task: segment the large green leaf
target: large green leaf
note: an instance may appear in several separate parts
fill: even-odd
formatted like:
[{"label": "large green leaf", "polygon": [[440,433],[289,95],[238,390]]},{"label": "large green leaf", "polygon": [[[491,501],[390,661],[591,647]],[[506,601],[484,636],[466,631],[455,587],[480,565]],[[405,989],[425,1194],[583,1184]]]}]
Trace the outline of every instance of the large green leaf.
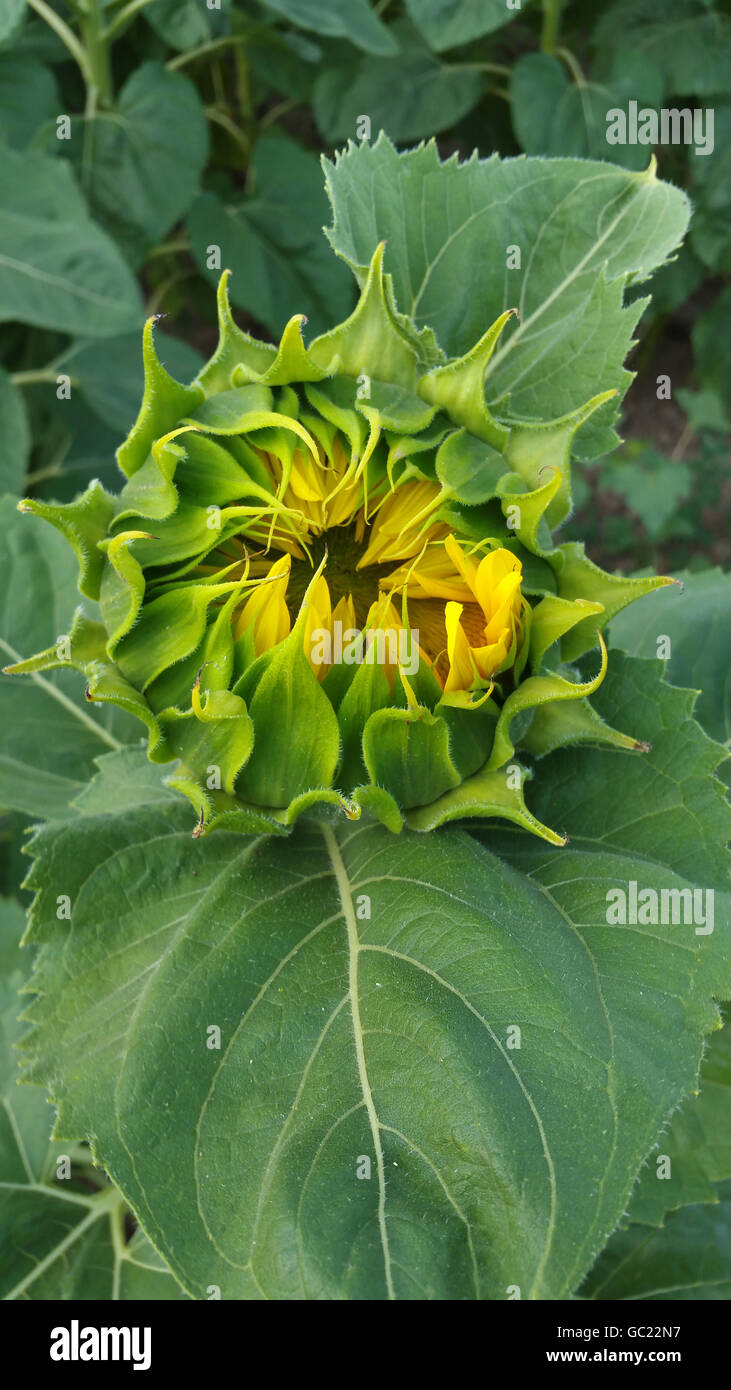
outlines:
[{"label": "large green leaf", "polygon": [[[114,809],[115,757],[101,759],[101,783],[75,821],[42,829],[34,840],[32,939],[42,946],[30,1013],[32,1074],[50,1085],[59,1107],[58,1135],[90,1134],[100,1158],[188,1292],[199,1297],[214,1283],[225,1298],[504,1299],[517,1283],[524,1298],[564,1298],[574,1290],[625,1209],[636,1173],[668,1114],[695,1085],[705,1033],[718,1023],[711,995],[731,990],[720,909],[713,934],[698,935],[692,925],[607,925],[607,891],[641,875],[660,891],[687,885],[668,864],[691,857],[701,816],[658,833],[653,808],[631,808],[655,826],[656,857],[641,832],[642,869],[619,838],[590,836],[609,782],[591,750],[572,790],[576,816],[587,823],[588,837],[563,851],[500,835],[515,867],[460,830],[394,836],[372,825],[302,824],[288,841],[215,834],[192,841],[188,813],[141,784],[139,805]],[[654,702],[669,733],[656,761],[673,769],[682,793],[694,777],[675,693],[659,685],[651,663]],[[60,883],[72,902],[71,924],[55,916]],[[616,787],[639,756],[614,754]]]},{"label": "large green leaf", "polygon": [[[257,142],[250,172],[251,195],[242,198],[239,194],[226,203],[213,193],[205,192],[196,200],[187,221],[193,252],[201,269],[215,284],[220,277],[220,268],[231,268],[230,297],[277,336],[294,312],[307,314],[309,321],[308,333],[326,329],[346,315],[352,303],[348,276],[328,248],[321,231],[328,207],[322,188],[322,175],[315,156],[284,136],[267,136]],[[219,270],[208,266],[208,247],[220,248]]]},{"label": "large green leaf", "polygon": [[[399,155],[383,133],[374,146],[353,146],[324,167],[335,220],[328,234],[334,247],[362,280],[374,248],[382,238],[387,242],[386,268],[391,273],[399,309],[413,316],[418,326],[431,325],[442,348],[450,355],[466,353],[504,309],[519,307],[520,326],[507,328],[488,365],[485,379],[488,404],[510,400],[510,414],[546,420],[564,415],[600,391],[614,387],[623,392],[631,379],[623,366],[642,301],[623,308],[624,285],[643,280],[670,255],[682,237],[688,221],[688,201],[678,189],[656,181],[652,173],[633,174],[610,165],[566,159],[479,160],[476,155],[460,165],[455,158],[442,165],[434,143]],[[577,438],[607,444],[598,425],[589,420]],[[510,247],[521,249],[521,269],[506,269]],[[611,405],[596,414],[605,420]]]},{"label": "large green leaf", "polygon": [[315,116],[321,131],[330,142],[356,136],[359,118],[366,112],[374,130],[385,129],[394,141],[414,140],[452,126],[479,102],[484,83],[478,72],[462,65],[445,63],[432,55],[409,24],[397,24],[393,29],[403,41],[404,51],[392,58],[365,56],[354,70],[352,64],[332,65],[323,69],[315,84],[313,99]]},{"label": "large green leaf", "polygon": [[717,568],[698,573],[678,572],[683,588],[669,587],[653,595],[652,602],[630,606],[612,620],[610,632],[613,645],[623,648],[634,655],[646,658],[657,656],[659,639],[670,638],[668,677],[674,684],[701,691],[694,712],[708,733],[720,743],[728,744],[731,733],[731,635],[729,629],[729,594],[731,580]]},{"label": "large green leaf", "polygon": [[634,1191],[628,1211],[629,1221],[661,1226],[667,1212],[691,1204],[718,1201],[717,1184],[731,1179],[731,1028],[728,1024],[712,1036],[701,1070],[700,1091],[687,1099],[658,1140],[657,1149],[650,1154]]},{"label": "large green leaf", "polygon": [[27,151],[21,153],[0,145],[0,186],[13,192],[0,211],[0,321],[14,320],[94,337],[112,336],[133,330],[141,324],[141,300],[137,284],[114,244],[90,218],[69,166],[63,161]]},{"label": "large green leaf", "polygon": [[666,1225],[660,1231],[636,1224],[615,1234],[597,1262],[581,1292],[581,1298],[604,1300],[678,1301],[713,1300],[727,1301],[731,1295],[731,1181],[720,1185],[718,1206],[690,1206],[670,1216]]},{"label": "large green leaf", "polygon": [[93,209],[110,234],[128,241],[126,230],[130,226],[133,246],[139,233],[151,243],[164,236],[191,205],[196,194],[208,151],[208,134],[203,109],[195,87],[186,77],[155,62],[147,62],[136,68],[123,87],[114,111],[98,111],[92,123],[80,132],[72,149],[80,161],[80,175]]},{"label": "large green leaf", "polygon": [[[89,1150],[50,1142],[53,1112],[42,1089],[19,1085],[17,1039],[26,1029],[16,1020],[22,1004],[17,992],[25,983],[30,953],[18,950],[24,915],[18,904],[0,899],[0,1248],[0,1298],[7,1299],[172,1299],[185,1297],[142,1232],[137,1230],[129,1242],[125,1237],[122,1199],[92,1166]],[[69,1178],[58,1177],[57,1162],[63,1154],[72,1162]]]},{"label": "large green leaf", "polygon": [[[517,17],[517,8],[510,9],[504,0],[406,0],[407,8],[414,22],[419,28],[433,49],[439,51],[465,44],[483,35],[494,31]],[[525,6],[530,0],[524,0]]]},{"label": "large green leaf", "polygon": [[[70,671],[23,677],[0,676],[0,805],[38,818],[73,815],[69,805],[93,771],[95,756],[140,732],[130,718],[108,706],[87,706],[83,700],[83,683]],[[0,610],[0,654],[3,667],[45,648],[67,632],[79,597],[76,587],[78,567],[70,546],[57,531],[17,512],[14,498],[0,500],[0,553],[3,576],[3,595]]]}]

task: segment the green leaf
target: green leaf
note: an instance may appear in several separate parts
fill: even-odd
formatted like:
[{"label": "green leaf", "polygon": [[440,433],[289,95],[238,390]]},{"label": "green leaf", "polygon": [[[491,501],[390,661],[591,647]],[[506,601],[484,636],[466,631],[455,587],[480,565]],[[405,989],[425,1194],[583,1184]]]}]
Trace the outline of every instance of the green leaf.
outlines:
[{"label": "green leaf", "polygon": [[716,1184],[731,1179],[731,1027],[727,1025],[712,1036],[701,1071],[700,1091],[687,1099],[657,1142],[657,1149],[650,1154],[632,1196],[627,1215],[629,1221],[661,1226],[668,1211],[696,1203],[718,1203]]},{"label": "green leaf", "polygon": [[652,449],[644,449],[637,458],[633,455],[610,459],[601,469],[601,486],[621,496],[632,511],[639,516],[650,539],[655,540],[660,538],[668,522],[692,491],[693,478],[690,466],[678,460],[666,457]]},{"label": "green leaf", "polygon": [[18,902],[3,897],[0,901],[0,1065],[0,1178],[5,1182],[36,1180],[48,1171],[54,1151],[50,1141],[50,1133],[53,1116],[44,1093],[37,1088],[20,1086],[19,1059],[16,1044],[26,1030],[18,1021],[21,1005],[18,992],[25,983],[32,964],[32,952],[21,953],[19,945],[25,924],[25,913]]},{"label": "green leaf", "polygon": [[146,20],[160,37],[178,51],[187,51],[211,39],[211,29],[209,21],[210,11],[193,0],[154,0],[154,3],[146,6],[143,12]]},{"label": "green leaf", "polygon": [[80,130],[72,151],[81,163],[81,173],[93,210],[109,234],[125,243],[132,228],[132,246],[139,231],[149,243],[161,239],[189,209],[196,194],[208,151],[208,133],[202,106],[195,87],[186,77],[155,62],[147,62],[136,68],[123,86],[114,111],[98,111],[89,130]]},{"label": "green leaf", "polygon": [[328,210],[322,187],[322,175],[315,157],[286,137],[275,135],[262,137],[255,147],[250,174],[253,192],[244,198],[238,195],[225,203],[214,193],[204,192],[193,205],[187,223],[193,252],[203,274],[217,282],[220,273],[207,267],[207,249],[211,244],[220,246],[222,268],[231,268],[230,294],[235,303],[253,315],[275,335],[279,335],[294,312],[306,314],[313,333],[329,328],[348,312],[353,300],[347,275],[329,251],[320,231]]},{"label": "green leaf", "polygon": [[728,619],[728,600],[729,578],[716,568],[699,573],[679,572],[677,576],[684,588],[667,588],[652,596],[651,600],[631,606],[612,620],[610,632],[612,643],[636,656],[647,658],[657,656],[659,638],[669,637],[668,679],[674,684],[700,691],[694,714],[711,737],[726,745],[731,737],[731,676],[729,672],[731,648]]},{"label": "green leaf", "polygon": [[[609,165],[561,159],[479,160],[475,155],[460,166],[455,157],[442,165],[434,143],[399,155],[383,133],[374,146],[352,146],[325,167],[334,220],[328,234],[333,245],[362,281],[374,247],[383,238],[387,243],[386,267],[391,275],[399,308],[434,330],[441,346],[450,356],[466,353],[504,309],[520,306],[520,325],[506,328],[486,370],[486,403],[504,403],[510,393],[510,415],[547,420],[566,414],[603,389],[625,390],[630,378],[623,365],[643,300],[623,308],[624,285],[643,280],[674,251],[688,222],[688,202],[679,190],[656,181],[652,173],[632,174]],[[585,444],[591,443],[615,407],[608,405],[580,430]],[[509,247],[520,248],[522,269],[506,269]]]},{"label": "green leaf", "polygon": [[[158,1255],[139,1229],[127,1244],[122,1221],[122,1200],[114,1190],[104,1186],[93,1196],[89,1190],[89,1175],[101,1184],[102,1175],[93,1171],[90,1151],[50,1142],[53,1113],[42,1089],[20,1085],[16,1044],[26,1030],[17,1018],[22,1004],[17,992],[25,983],[31,953],[18,950],[25,915],[15,902],[0,899],[0,1167],[0,1240],[3,1250],[0,1296],[5,1299],[179,1299],[186,1298]],[[64,1154],[73,1161],[69,1179],[57,1178],[57,1161]]]},{"label": "green leaf", "polygon": [[[35,817],[71,816],[70,803],[93,772],[95,757],[106,749],[118,747],[120,738],[137,737],[137,727],[125,716],[109,708],[93,709],[83,703],[83,685],[74,674],[64,671],[50,674],[15,677],[0,675],[0,806],[16,809]],[[76,589],[77,565],[71,548],[60,534],[31,517],[19,515],[11,498],[0,501],[0,523],[3,539],[4,594],[0,620],[0,653],[6,666],[51,645],[68,632],[78,594]]]},{"label": "green leaf", "polygon": [[10,54],[0,53],[0,142],[21,149],[27,147],[41,126],[54,120],[59,111],[60,97],[53,73],[39,62],[16,53]]},{"label": "green leaf", "polygon": [[13,41],[24,20],[26,13],[26,0],[0,0],[0,45],[5,45]]},{"label": "green leaf", "polygon": [[90,218],[67,163],[47,156],[0,147],[0,185],[13,189],[13,197],[0,212],[0,321],[12,320],[97,337],[107,337],[137,329],[141,320],[141,299],[137,285],[114,244]]},{"label": "green leaf", "polygon": [[671,10],[660,10],[653,0],[617,0],[601,18],[594,34],[595,46],[614,51],[620,44],[661,70],[669,94],[707,96],[727,91],[729,62],[731,58],[731,24],[727,16],[712,11],[705,0],[674,0]]},{"label": "green leaf", "polygon": [[403,44],[403,51],[392,58],[370,57],[363,58],[354,71],[351,64],[325,67],[316,81],[313,94],[314,113],[319,127],[328,141],[336,142],[356,135],[359,117],[367,112],[374,130],[385,129],[394,141],[415,140],[453,126],[480,101],[484,83],[480,73],[462,65],[444,63],[433,55],[408,23],[398,23],[392,28]]},{"label": "green leaf", "polygon": [[[394,836],[368,824],[337,829],[301,822],[288,841],[215,834],[191,841],[189,817],[153,792],[119,815],[96,794],[93,813],[36,834],[31,886],[38,890],[30,937],[40,945],[29,1057],[34,1079],[53,1083],[59,1135],[90,1134],[105,1166],[187,1291],[200,1298],[213,1282],[227,1299],[506,1299],[509,1285],[519,1284],[524,1298],[561,1299],[573,1292],[625,1209],[635,1175],[668,1114],[695,1085],[705,1034],[719,1022],[710,994],[731,990],[720,911],[711,935],[697,935],[692,925],[607,925],[607,892],[639,874],[620,834],[591,835],[615,811],[591,767],[599,754],[584,751],[585,769],[571,781],[575,815],[586,827],[585,839],[562,851],[506,833],[487,842],[512,846],[515,868],[460,831]],[[659,840],[653,804],[654,843],[645,847],[642,871],[657,889],[685,886],[668,861],[690,862],[697,883],[700,809],[683,823],[679,848],[672,823]],[[669,716],[682,694],[655,686],[650,714],[639,700],[634,714],[666,722],[668,738],[657,759],[692,786],[696,771],[683,743],[691,735]],[[56,893],[72,898],[72,925],[57,920]],[[210,1026],[221,1028],[220,1048],[210,1045]],[[521,1028],[520,1049],[507,1041],[514,1026]]]},{"label": "green leaf", "polygon": [[367,0],[265,0],[268,8],[285,17],[302,28],[314,31],[320,35],[347,39],[353,44],[365,51],[388,56],[396,51],[397,45],[389,30],[376,14]]},{"label": "green leaf", "polygon": [[731,312],[731,284],[717,296],[711,307],[697,317],[692,332],[692,341],[697,370],[703,384],[713,387],[726,398],[728,381],[731,374],[731,339],[726,330]]},{"label": "green leaf", "polygon": [[606,159],[630,169],[640,170],[648,166],[647,147],[637,145],[607,146],[607,110],[622,104],[619,95],[608,86],[583,80],[580,85],[571,80],[558,58],[548,54],[526,54],[515,63],[511,73],[509,88],[513,129],[522,148],[530,155],[558,155]]},{"label": "green leaf", "polygon": [[699,154],[695,147],[690,150],[691,173],[691,189],[694,205],[694,211],[690,239],[692,249],[703,263],[712,270],[727,272],[731,270],[731,234],[728,229],[731,213],[731,104],[718,102],[714,106],[715,115],[714,148]]},{"label": "green leaf", "polygon": [[14,385],[5,371],[0,368],[0,493],[11,492],[19,495],[23,490],[26,468],[31,446],[30,428],[24,399],[20,390]]},{"label": "green leaf", "polygon": [[[530,809],[567,833],[573,848],[626,858],[628,869],[634,855],[634,878],[644,874],[649,887],[660,864],[700,885],[723,891],[728,888],[728,858],[724,846],[729,835],[730,814],[722,784],[713,776],[724,755],[722,748],[708,737],[692,717],[695,694],[665,684],[660,678],[661,662],[637,659],[613,650],[606,677],[589,702],[609,725],[651,745],[649,752],[642,754],[568,747],[546,756],[531,788]],[[512,837],[517,864],[529,866],[530,847]],[[616,782],[622,795],[606,796],[606,787]],[[595,670],[594,657],[587,658],[586,673]],[[501,839],[501,852],[512,852]]]},{"label": "green leaf", "polygon": [[580,1296],[585,1299],[659,1301],[729,1300],[731,1293],[731,1181],[720,1186],[718,1206],[690,1206],[671,1215],[665,1227],[657,1231],[636,1224],[614,1235],[582,1288]]},{"label": "green leaf", "polygon": [[516,12],[508,8],[504,0],[406,0],[407,9],[412,18],[432,48],[438,51],[460,46],[495,30],[516,18]]}]

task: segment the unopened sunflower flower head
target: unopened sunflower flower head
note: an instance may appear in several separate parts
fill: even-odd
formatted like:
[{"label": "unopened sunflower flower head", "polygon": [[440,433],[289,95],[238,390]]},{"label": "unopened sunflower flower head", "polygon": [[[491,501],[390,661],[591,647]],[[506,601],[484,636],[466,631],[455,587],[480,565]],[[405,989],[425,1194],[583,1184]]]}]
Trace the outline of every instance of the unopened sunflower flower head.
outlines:
[{"label": "unopened sunflower flower head", "polygon": [[[300,814],[376,818],[395,833],[405,824],[423,832],[460,817],[505,817],[558,846],[565,837],[537,820],[525,805],[523,786],[530,764],[558,747],[583,740],[634,751],[644,746],[605,724],[589,701],[606,673],[605,623],[626,604],[669,579],[609,576],[589,561],[579,543],[555,543],[552,532],[571,510],[570,453],[575,432],[615,391],[602,392],[570,415],[547,421],[517,420],[485,403],[484,373],[505,332],[518,331],[512,309],[502,314],[466,356],[446,361],[429,329],[419,329],[396,308],[380,245],[375,251],[356,309],[346,321],[305,346],[302,315],[290,319],[276,348],[239,330],[230,312],[225,273],[218,290],[219,346],[191,385],[175,382],[157,359],[151,319],[144,332],[145,391],[138,420],[116,456],[127,481],[116,496],[94,481],[81,498],[65,506],[27,499],[20,507],[52,522],[77,550],[81,593],[99,606],[78,608],[68,639],[10,670],[22,674],[67,665],[85,674],[87,700],[114,703],[146,724],[150,760],[177,764],[168,781],[191,799],[197,835],[219,827],[246,833],[285,833]],[[593,652],[592,670],[575,665]]]}]

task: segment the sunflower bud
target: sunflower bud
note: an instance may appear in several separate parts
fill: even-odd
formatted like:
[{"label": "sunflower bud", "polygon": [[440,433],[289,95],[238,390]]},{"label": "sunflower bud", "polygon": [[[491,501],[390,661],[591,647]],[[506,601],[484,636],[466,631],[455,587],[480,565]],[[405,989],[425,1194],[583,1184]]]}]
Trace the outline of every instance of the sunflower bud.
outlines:
[{"label": "sunflower bud", "polygon": [[[588,702],[607,669],[601,627],[618,610],[667,579],[623,579],[599,571],[576,544],[554,545],[551,530],[570,510],[570,445],[577,428],[614,392],[601,393],[571,415],[548,422],[507,422],[489,413],[482,390],[485,368],[513,313],[505,312],[466,357],[446,362],[430,335],[396,312],[378,248],[354,314],[305,348],[301,316],[290,320],[277,349],[244,335],[231,318],[224,274],[218,293],[220,341],[212,358],[189,387],[172,380],[156,357],[151,320],[144,333],[145,392],[138,420],[116,456],[127,481],[116,497],[94,482],[80,499],[62,507],[29,500],[20,505],[54,523],[77,549],[81,592],[99,603],[100,622],[77,610],[66,660],[54,648],[12,668],[19,673],[68,664],[84,673],[89,700],[114,702],[144,721],[152,761],[180,763],[170,779],[195,805],[198,835],[215,828],[283,833],[303,811],[375,817],[396,832],[406,823],[423,831],[460,816],[503,816],[560,845],[563,837],[535,820],[523,801],[521,750],[536,759],[560,745],[585,739],[631,750],[641,745],[604,724]],[[583,682],[571,662],[598,647],[597,672]]]}]

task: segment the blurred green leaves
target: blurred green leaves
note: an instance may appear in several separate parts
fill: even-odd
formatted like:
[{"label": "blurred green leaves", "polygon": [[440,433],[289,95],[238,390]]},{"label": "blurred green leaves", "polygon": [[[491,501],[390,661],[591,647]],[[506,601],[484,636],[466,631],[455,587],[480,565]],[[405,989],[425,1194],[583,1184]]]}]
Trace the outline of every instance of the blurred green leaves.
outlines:
[{"label": "blurred green leaves", "polygon": [[403,50],[392,58],[366,56],[354,66],[343,52],[343,62],[325,67],[316,80],[313,96],[313,109],[320,129],[328,140],[334,142],[346,140],[355,134],[360,116],[367,114],[374,135],[383,127],[394,141],[412,141],[452,126],[478,103],[484,87],[484,77],[467,65],[442,61],[430,51],[410,24],[402,22],[394,26],[394,31],[403,41]]},{"label": "blurred green leaves", "polygon": [[[274,335],[279,334],[293,313],[304,313],[308,319],[308,334],[321,332],[346,315],[354,297],[352,281],[343,265],[333,256],[320,230],[329,213],[317,157],[282,134],[263,137],[256,145],[249,173],[249,192],[223,198],[212,192],[202,193],[192,208],[187,224],[192,250],[199,266],[215,285],[223,267],[233,271],[229,292],[234,303],[245,308]],[[221,249],[210,269],[210,250]]]},{"label": "blurred green leaves", "polygon": [[515,18],[515,12],[510,10],[504,0],[406,0],[407,9],[413,21],[419,28],[432,49],[440,51],[460,46],[502,27]]},{"label": "blurred green leaves", "polygon": [[269,9],[285,17],[307,30],[314,31],[320,35],[348,39],[360,49],[381,55],[392,55],[397,49],[396,41],[386,25],[380,20],[369,0],[265,0]]},{"label": "blurred green leaves", "polygon": [[611,642],[638,656],[649,657],[657,655],[657,641],[661,634],[670,638],[668,677],[674,684],[700,692],[695,711],[696,717],[712,738],[727,746],[731,733],[731,634],[729,628],[728,579],[719,569],[710,569],[697,573],[679,572],[676,576],[683,588],[667,588],[656,595],[652,605],[640,604],[627,609],[612,621]]},{"label": "blurred green leaves", "polygon": [[20,494],[24,485],[26,468],[31,442],[28,417],[23,397],[6,372],[0,369],[0,494],[7,492]]},{"label": "blurred green leaves", "polygon": [[0,321],[12,320],[101,337],[110,336],[139,327],[142,307],[138,287],[118,248],[90,216],[68,164],[34,152],[19,152],[0,146],[0,186],[13,189],[13,198],[0,209]]},{"label": "blurred green leaves", "polygon": [[208,151],[208,134],[201,101],[195,88],[183,74],[166,70],[161,64],[149,61],[136,69],[124,85],[112,111],[99,110],[90,119],[73,123],[75,134],[71,150],[79,168],[80,181],[101,224],[128,247],[135,262],[151,244],[162,238],[188,209],[196,194]]}]

